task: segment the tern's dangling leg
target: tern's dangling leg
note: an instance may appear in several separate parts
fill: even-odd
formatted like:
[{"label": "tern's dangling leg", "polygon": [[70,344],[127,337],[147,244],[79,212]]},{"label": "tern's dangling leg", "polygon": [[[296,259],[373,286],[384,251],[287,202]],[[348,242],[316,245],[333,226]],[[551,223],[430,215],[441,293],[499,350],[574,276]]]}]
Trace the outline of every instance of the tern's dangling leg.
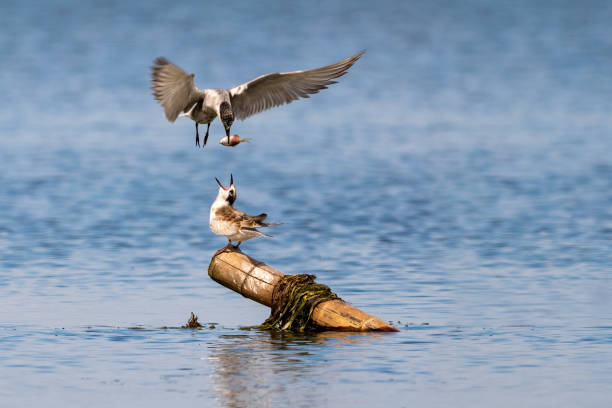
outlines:
[{"label": "tern's dangling leg", "polygon": [[198,124],[197,120],[195,123],[196,133],[196,146],[200,147],[199,137]]},{"label": "tern's dangling leg", "polygon": [[210,123],[208,123],[207,130],[205,136],[203,145],[204,144],[205,146],[209,135],[209,133]]}]

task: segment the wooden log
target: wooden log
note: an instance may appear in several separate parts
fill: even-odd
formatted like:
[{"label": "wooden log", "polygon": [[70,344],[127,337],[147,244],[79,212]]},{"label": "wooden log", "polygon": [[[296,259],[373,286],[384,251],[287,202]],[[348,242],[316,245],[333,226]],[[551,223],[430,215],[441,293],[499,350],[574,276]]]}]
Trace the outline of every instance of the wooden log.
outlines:
[{"label": "wooden log", "polygon": [[[212,258],[207,272],[211,278],[222,285],[246,297],[269,307],[272,307],[272,296],[275,286],[285,274],[261,262],[249,257],[238,249],[230,249],[216,254]],[[395,327],[354,307],[340,299],[336,299],[323,302],[316,306],[312,314],[312,319],[315,324],[326,329],[350,331],[384,331],[389,332],[398,331]]]}]

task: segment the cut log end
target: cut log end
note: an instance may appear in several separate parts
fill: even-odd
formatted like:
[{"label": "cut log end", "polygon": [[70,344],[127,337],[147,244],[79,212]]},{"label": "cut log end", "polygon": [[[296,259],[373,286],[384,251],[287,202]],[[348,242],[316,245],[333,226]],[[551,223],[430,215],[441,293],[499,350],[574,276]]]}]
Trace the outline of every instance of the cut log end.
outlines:
[{"label": "cut log end", "polygon": [[376,317],[368,314],[340,299],[336,299],[321,303],[314,309],[312,317],[314,323],[322,327],[346,331],[374,331],[395,332],[400,330]]},{"label": "cut log end", "polygon": [[[269,266],[248,256],[237,249],[227,249],[215,254],[211,260],[208,270],[209,276],[218,283],[246,297],[269,307],[272,305],[272,295],[275,287],[284,274]],[[319,327],[332,330],[353,331],[365,331],[398,332],[398,329],[376,317],[370,315],[340,299],[335,299],[323,302],[316,306],[312,314],[312,322]]]}]

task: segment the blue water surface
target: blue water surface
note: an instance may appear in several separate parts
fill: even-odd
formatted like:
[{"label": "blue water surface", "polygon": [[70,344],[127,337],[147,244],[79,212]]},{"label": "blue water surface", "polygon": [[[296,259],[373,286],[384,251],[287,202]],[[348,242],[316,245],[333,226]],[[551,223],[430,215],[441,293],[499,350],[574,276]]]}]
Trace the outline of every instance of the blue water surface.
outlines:
[{"label": "blue water surface", "polygon": [[[4,3],[0,15],[0,332],[0,406],[90,407],[133,406],[351,406],[609,407],[612,402],[612,8],[611,2],[448,1],[306,2],[82,2],[54,0]],[[227,181],[232,172],[238,189],[237,207],[251,213],[268,212],[270,221],[287,222],[271,231],[275,238],[244,242],[243,251],[286,273],[313,273],[348,302],[401,328],[396,334],[321,333],[308,336],[240,329],[264,321],[270,310],[211,282],[206,271],[211,255],[227,241],[208,230],[208,210],[218,188],[214,177]],[[216,143],[225,134],[218,120],[212,124],[210,141],[204,149],[194,147],[194,123],[183,118],[170,125],[150,94],[149,68],[154,58],[163,55],[195,75],[196,86],[229,88],[268,72],[311,68],[334,62],[365,48],[367,52],[338,84],[314,96],[236,123],[231,131],[254,140],[229,149]],[[193,310],[204,324],[203,331],[179,330]]]}]

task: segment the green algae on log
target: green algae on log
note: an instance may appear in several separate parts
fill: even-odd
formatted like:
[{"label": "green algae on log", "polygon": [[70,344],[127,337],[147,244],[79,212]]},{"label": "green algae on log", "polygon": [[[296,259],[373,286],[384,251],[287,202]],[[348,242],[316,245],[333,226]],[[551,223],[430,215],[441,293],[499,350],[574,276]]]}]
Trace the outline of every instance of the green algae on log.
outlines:
[{"label": "green algae on log", "polygon": [[[275,288],[286,275],[264,263],[251,258],[237,249],[228,249],[213,255],[207,272],[211,278],[222,285],[246,297],[269,307],[273,307],[273,296]],[[328,330],[359,331],[377,331],[394,332],[399,330],[391,325],[354,307],[339,298],[320,303],[312,310],[311,321],[314,326]]]}]

